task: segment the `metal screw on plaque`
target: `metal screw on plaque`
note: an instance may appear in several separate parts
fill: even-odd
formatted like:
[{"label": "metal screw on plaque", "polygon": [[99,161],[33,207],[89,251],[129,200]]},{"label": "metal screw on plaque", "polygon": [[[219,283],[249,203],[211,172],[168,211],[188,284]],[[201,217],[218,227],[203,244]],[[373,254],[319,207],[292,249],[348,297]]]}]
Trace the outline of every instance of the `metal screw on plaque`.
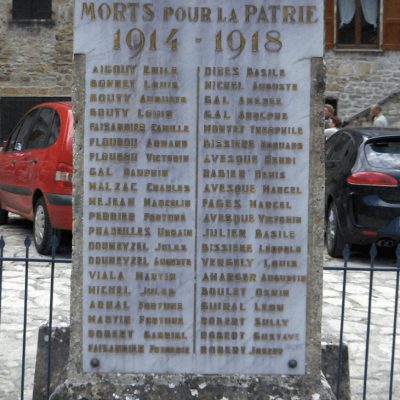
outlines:
[{"label": "metal screw on plaque", "polygon": [[95,368],[99,367],[100,363],[100,361],[99,360],[94,358],[95,359],[92,359],[90,363],[93,368]]},{"label": "metal screw on plaque", "polygon": [[289,367],[292,368],[296,368],[297,366],[297,361],[295,360],[290,360],[288,364]]}]

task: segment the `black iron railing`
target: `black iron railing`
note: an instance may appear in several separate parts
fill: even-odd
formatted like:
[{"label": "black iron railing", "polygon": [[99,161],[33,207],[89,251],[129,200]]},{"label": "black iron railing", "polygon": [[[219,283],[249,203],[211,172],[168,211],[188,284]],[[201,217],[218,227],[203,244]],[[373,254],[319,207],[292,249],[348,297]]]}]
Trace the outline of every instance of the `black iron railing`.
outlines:
[{"label": "black iron railing", "polygon": [[25,374],[26,343],[27,325],[28,301],[28,285],[29,265],[32,263],[51,263],[50,286],[49,313],[49,317],[48,321],[49,325],[49,330],[47,370],[47,400],[50,396],[50,383],[51,361],[52,326],[53,314],[54,275],[54,269],[56,264],[64,263],[71,264],[73,260],[69,259],[56,259],[55,254],[58,242],[55,236],[52,239],[52,253],[51,258],[29,258],[29,249],[32,241],[28,235],[24,241],[25,249],[26,249],[24,258],[8,257],[4,257],[4,252],[5,242],[2,235],[0,241],[0,330],[1,328],[1,305],[3,281],[3,263],[16,261],[25,263],[24,294],[23,328],[22,343],[22,354],[21,389],[20,399],[23,400],[24,396]]},{"label": "black iron railing", "polygon": [[374,274],[382,272],[383,273],[396,272],[396,283],[394,305],[393,327],[392,334],[391,366],[390,369],[389,400],[393,399],[393,382],[396,338],[397,322],[399,287],[400,265],[400,245],[396,248],[397,267],[375,267],[375,260],[377,253],[376,245],[373,244],[370,251],[370,267],[349,267],[348,263],[350,256],[350,251],[347,244],[343,252],[344,262],[343,267],[333,266],[324,266],[323,270],[330,271],[343,271],[343,278],[341,307],[340,324],[339,351],[339,359],[337,371],[337,382],[336,393],[339,394],[339,390],[341,378],[343,335],[343,330],[345,322],[346,286],[348,271],[365,271],[369,272],[369,282],[368,305],[366,331],[366,340],[364,366],[363,383],[363,392],[362,396],[363,400],[367,399],[368,366],[371,324],[372,297],[373,291],[373,284]]},{"label": "black iron railing", "polygon": [[[339,271],[343,272],[342,284],[340,322],[339,353],[339,359],[337,369],[337,382],[336,393],[340,393],[339,386],[340,388],[342,365],[342,348],[344,340],[343,336],[345,321],[346,287],[348,273],[356,271],[358,272],[363,271],[369,272],[369,285],[366,330],[366,341],[364,363],[363,386],[363,399],[367,399],[367,391],[368,369],[371,323],[371,317],[374,277],[378,273],[395,273],[396,278],[393,321],[391,355],[390,366],[390,376],[389,399],[394,398],[393,389],[393,385],[396,339],[398,305],[399,295],[400,269],[400,244],[396,250],[397,262],[396,267],[379,267],[375,266],[375,260],[377,253],[375,245],[373,245],[370,252],[371,259],[369,267],[351,267],[347,265],[350,257],[350,252],[347,245],[344,252],[344,266],[324,266],[324,271]],[[52,337],[53,309],[54,279],[54,270],[56,264],[71,264],[72,259],[55,259],[55,250],[57,247],[57,239],[54,237],[52,241],[52,255],[48,258],[30,258],[29,254],[29,250],[31,243],[29,236],[25,239],[25,257],[5,257],[3,251],[6,243],[1,235],[0,242],[0,330],[1,328],[2,297],[3,279],[3,266],[5,262],[13,262],[17,261],[23,263],[25,272],[24,283],[24,301],[23,320],[22,351],[21,392],[20,399],[23,400],[24,396],[25,368],[26,344],[27,315],[28,307],[28,284],[29,266],[33,263],[38,263],[45,264],[50,263],[51,267],[49,302],[49,333],[47,369],[47,400],[50,395],[51,348]]]}]

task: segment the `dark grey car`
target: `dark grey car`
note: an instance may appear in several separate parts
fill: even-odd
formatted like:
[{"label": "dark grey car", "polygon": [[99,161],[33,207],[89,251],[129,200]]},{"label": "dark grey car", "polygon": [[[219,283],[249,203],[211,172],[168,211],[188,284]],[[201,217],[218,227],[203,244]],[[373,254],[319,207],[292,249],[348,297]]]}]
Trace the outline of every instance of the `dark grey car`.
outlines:
[{"label": "dark grey car", "polygon": [[370,244],[375,243],[379,246],[391,247],[400,242],[400,129],[378,128],[360,128],[345,128],[337,132],[326,141],[325,154],[326,160],[325,185],[326,244],[328,253],[333,257],[341,257],[346,243],[353,244]]}]

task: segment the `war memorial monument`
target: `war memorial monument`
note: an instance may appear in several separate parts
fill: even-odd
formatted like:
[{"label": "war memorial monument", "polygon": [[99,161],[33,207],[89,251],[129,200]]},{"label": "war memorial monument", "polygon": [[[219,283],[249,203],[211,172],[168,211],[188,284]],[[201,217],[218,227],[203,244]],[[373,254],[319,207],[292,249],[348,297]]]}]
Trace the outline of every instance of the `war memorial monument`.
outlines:
[{"label": "war memorial monument", "polygon": [[73,102],[75,122],[74,141],[74,241],[71,307],[71,350],[64,383],[58,387],[51,399],[333,399],[331,390],[320,377],[320,325],[321,321],[324,165],[322,123],[324,81],[323,48],[323,0],[258,0],[246,2],[232,0],[129,2],[75,0],[74,75]]}]

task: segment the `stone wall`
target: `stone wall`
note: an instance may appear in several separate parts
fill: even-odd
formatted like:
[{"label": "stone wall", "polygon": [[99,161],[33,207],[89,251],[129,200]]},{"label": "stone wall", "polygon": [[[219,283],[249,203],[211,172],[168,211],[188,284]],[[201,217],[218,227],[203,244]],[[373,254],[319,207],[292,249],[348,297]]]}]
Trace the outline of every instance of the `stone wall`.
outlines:
[{"label": "stone wall", "polygon": [[72,83],[73,33],[73,0],[52,0],[52,21],[34,21],[24,22],[12,21],[11,11],[12,7],[12,0],[2,0],[0,4],[0,97],[7,96],[70,96]]},{"label": "stone wall", "polygon": [[[42,96],[71,96],[73,47],[73,0],[53,0],[52,5],[53,15],[51,21],[14,22],[11,18],[12,0],[0,1],[0,97],[9,96],[33,97]],[[382,102],[384,113],[388,118],[390,126],[400,126],[400,117],[399,96],[395,95],[388,99],[389,95],[400,92],[400,73],[398,69],[400,58],[400,51],[356,52],[327,50],[325,54],[327,77],[325,97],[338,100],[338,116],[344,120],[378,102]],[[351,124],[371,125],[370,119],[364,116]]]},{"label": "stone wall", "polygon": [[[400,126],[400,106],[399,102],[400,82],[400,72],[398,67],[400,60],[400,51],[366,52],[357,52],[326,50],[325,57],[327,77],[325,97],[329,99],[337,99],[337,114],[343,121],[376,103],[380,103],[384,114],[387,118],[390,126]],[[358,119],[357,124],[367,126],[372,125],[370,117],[365,115]]]}]

